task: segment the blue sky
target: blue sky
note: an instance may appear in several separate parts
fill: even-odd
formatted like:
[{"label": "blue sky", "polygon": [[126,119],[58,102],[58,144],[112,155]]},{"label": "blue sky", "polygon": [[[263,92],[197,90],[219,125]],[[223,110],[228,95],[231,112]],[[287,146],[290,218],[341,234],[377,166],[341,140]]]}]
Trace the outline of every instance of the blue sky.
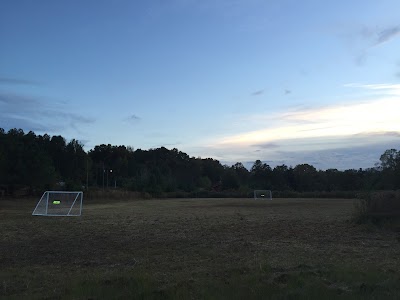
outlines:
[{"label": "blue sky", "polygon": [[0,5],[0,127],[7,130],[15,127],[40,134],[61,135],[69,139],[75,138],[83,142],[87,150],[102,143],[145,149],[160,147],[177,148],[191,156],[211,157],[229,165],[239,161],[249,165],[259,158],[271,165],[309,163],[319,169],[334,168],[344,169],[373,167],[385,149],[400,148],[400,1],[308,1],[208,0],[134,1],[123,0],[109,1],[35,1],[1,0]]}]

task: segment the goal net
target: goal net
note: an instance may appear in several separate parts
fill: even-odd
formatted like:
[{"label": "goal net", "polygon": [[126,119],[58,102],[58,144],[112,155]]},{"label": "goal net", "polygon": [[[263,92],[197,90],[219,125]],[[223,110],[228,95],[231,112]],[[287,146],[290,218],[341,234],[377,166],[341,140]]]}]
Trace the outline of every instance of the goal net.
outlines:
[{"label": "goal net", "polygon": [[32,215],[51,216],[81,216],[82,210],[83,192],[55,191],[46,191],[42,196],[36,206],[32,214]]},{"label": "goal net", "polygon": [[272,200],[272,194],[271,190],[254,190],[254,199],[257,200],[261,199]]}]

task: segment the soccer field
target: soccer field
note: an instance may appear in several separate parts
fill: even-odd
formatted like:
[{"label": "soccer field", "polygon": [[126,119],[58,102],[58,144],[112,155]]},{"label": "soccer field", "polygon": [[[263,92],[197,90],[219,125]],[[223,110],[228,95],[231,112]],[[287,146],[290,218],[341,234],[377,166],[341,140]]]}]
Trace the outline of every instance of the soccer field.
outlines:
[{"label": "soccer field", "polygon": [[36,200],[0,201],[0,298],[8,299],[12,298],[113,299],[137,298],[162,299],[166,298],[241,299],[245,297],[257,299],[284,297],[311,298],[344,296],[365,298],[377,296],[395,298],[400,296],[399,233],[382,230],[369,225],[356,225],[351,220],[355,200],[337,199],[278,199],[270,200],[236,199],[176,199],[97,202],[93,200],[84,201],[82,217],[44,217],[31,215]]}]

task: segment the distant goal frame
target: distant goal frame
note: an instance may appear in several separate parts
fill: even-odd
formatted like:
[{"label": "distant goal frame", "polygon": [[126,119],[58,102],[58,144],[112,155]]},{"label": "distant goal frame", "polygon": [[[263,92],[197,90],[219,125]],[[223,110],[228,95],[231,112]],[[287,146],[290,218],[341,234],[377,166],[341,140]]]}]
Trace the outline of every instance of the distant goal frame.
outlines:
[{"label": "distant goal frame", "polygon": [[254,190],[253,196],[254,200],[272,200],[272,190]]},{"label": "distant goal frame", "polygon": [[[83,200],[83,191],[45,191],[35,207],[32,213],[33,216],[78,216],[82,216]],[[62,199],[63,195],[68,198],[65,202],[71,202],[66,205],[64,210],[60,208],[61,212],[58,212],[57,210],[49,208],[49,204],[54,204],[59,205],[63,201],[58,200],[54,197],[50,197],[50,195],[56,195],[57,199]],[[53,202],[48,203],[53,199]],[[55,210],[58,213],[54,213]]]}]

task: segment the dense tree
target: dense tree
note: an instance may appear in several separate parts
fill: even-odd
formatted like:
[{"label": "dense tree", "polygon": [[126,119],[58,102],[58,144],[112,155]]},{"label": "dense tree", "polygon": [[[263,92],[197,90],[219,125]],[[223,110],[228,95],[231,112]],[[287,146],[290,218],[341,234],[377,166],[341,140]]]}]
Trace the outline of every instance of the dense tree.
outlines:
[{"label": "dense tree", "polygon": [[51,137],[47,147],[48,153],[51,158],[52,158],[54,167],[57,171],[58,175],[58,179],[62,178],[65,173],[67,168],[68,162],[65,158],[66,144],[66,143],[65,139],[61,136],[54,136],[52,137]]},{"label": "dense tree", "polygon": [[380,157],[383,181],[382,182],[382,188],[389,189],[400,189],[400,150],[398,151],[395,149],[389,149],[384,152]]},{"label": "dense tree", "polygon": [[207,158],[205,159],[201,159],[202,172],[202,176],[204,176],[208,177],[211,181],[213,185],[214,185],[220,181],[223,173],[224,168],[223,167],[218,160],[215,160],[211,158]]},{"label": "dense tree", "polygon": [[68,142],[61,136],[37,135],[32,131],[25,133],[20,129],[12,129],[7,132],[0,128],[0,189],[11,191],[25,186],[32,190],[54,187],[57,182],[63,181],[67,182],[67,188],[81,188],[89,181],[89,186],[101,188],[121,188],[151,193],[155,195],[167,192],[237,191],[241,196],[254,189],[271,189],[277,191],[312,192],[323,191],[331,192],[338,191],[351,191],[377,189],[400,189],[400,151],[393,149],[386,150],[380,157],[380,165],[374,168],[355,170],[351,169],[342,171],[336,169],[320,170],[309,164],[300,164],[294,167],[283,165],[272,168],[260,160],[256,160],[249,171],[242,163],[238,162],[231,166],[224,166],[217,160],[210,158],[195,158],[175,148],[170,150],[164,147],[146,150],[134,149],[130,147],[105,144],[97,145],[87,153],[80,142],[74,139]]},{"label": "dense tree", "polygon": [[298,191],[312,191],[319,190],[321,189],[320,182],[318,179],[318,173],[315,167],[312,166],[308,164],[298,164],[293,170],[294,177],[295,181],[295,189]]},{"label": "dense tree", "polygon": [[272,183],[272,171],[271,167],[267,164],[263,163],[259,160],[256,160],[252,167],[250,171],[251,177],[251,187],[255,189],[268,189],[271,187]]},{"label": "dense tree", "polygon": [[381,156],[380,159],[381,163],[381,167],[385,170],[394,170],[400,167],[400,151],[398,151],[395,149],[388,149],[390,150],[386,150]]},{"label": "dense tree", "polygon": [[238,175],[235,171],[234,167],[231,167],[225,166],[224,171],[222,178],[222,185],[223,189],[236,189],[240,187],[240,183]]},{"label": "dense tree", "polygon": [[249,172],[244,166],[241,162],[238,162],[232,166],[232,168],[236,174],[237,177],[241,186],[245,186],[248,184],[249,176]]},{"label": "dense tree", "polygon": [[293,189],[292,170],[293,169],[289,169],[286,165],[281,165],[275,167],[272,172],[272,188],[275,190],[289,190]]}]

